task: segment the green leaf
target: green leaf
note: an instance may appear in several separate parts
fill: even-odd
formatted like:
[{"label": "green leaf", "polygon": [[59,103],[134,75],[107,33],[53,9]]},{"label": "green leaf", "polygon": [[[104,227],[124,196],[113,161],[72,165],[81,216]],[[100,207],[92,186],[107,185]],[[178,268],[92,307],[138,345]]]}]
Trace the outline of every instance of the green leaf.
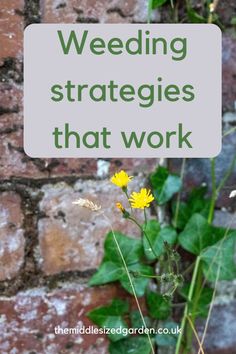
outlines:
[{"label": "green leaf", "polygon": [[[127,264],[131,264],[140,260],[143,256],[143,251],[142,244],[141,240],[129,237],[118,232],[114,233],[125,260]],[[123,263],[115,241],[112,232],[109,232],[106,237],[106,239],[104,245],[104,249],[105,253],[104,260],[107,261],[111,261],[117,264],[121,264],[123,268]]]},{"label": "green leaf", "polygon": [[[147,265],[136,263],[137,264],[130,265],[128,268],[131,273],[130,274],[131,279],[137,296],[139,297],[144,295],[147,285],[150,280],[148,277],[145,277],[146,274],[148,276],[153,275],[153,268]],[[120,279],[121,285],[131,294],[133,295],[133,290],[131,286],[130,281],[126,272],[120,277]],[[141,273],[142,275],[143,276],[138,276],[137,273]]]},{"label": "green leaf", "polygon": [[161,166],[157,168],[157,169],[150,177],[151,184],[153,191],[154,196],[158,204],[161,205],[165,203],[171,199],[174,194],[178,192],[181,188],[182,183],[180,177],[176,175],[172,174],[170,174],[166,168]]},{"label": "green leaf", "polygon": [[[139,311],[137,310],[135,310],[131,312],[130,316],[132,328],[140,328],[144,327],[144,324]],[[151,323],[150,317],[144,316],[145,324],[146,322],[147,327],[150,327]]]},{"label": "green leaf", "polygon": [[165,4],[168,0],[152,0],[152,9],[158,8],[159,7]]},{"label": "green leaf", "polygon": [[[209,306],[211,302],[214,290],[211,288],[205,286],[201,291],[200,297],[199,297],[198,301],[197,308],[194,310],[193,309],[193,305],[191,301],[189,304],[189,312],[194,313],[192,312],[195,311],[194,315],[201,317],[207,317],[209,309]],[[179,294],[185,298],[187,301],[190,285],[191,284],[186,284],[186,285],[182,287],[179,291]]]},{"label": "green leaf", "polygon": [[177,342],[178,334],[176,333],[177,331],[178,324],[172,321],[168,321],[170,322],[165,322],[162,324],[162,328],[165,328],[169,330],[169,333],[163,334],[165,333],[159,334],[157,334],[155,338],[156,342],[158,345],[159,346],[175,346]]},{"label": "green leaf", "polygon": [[[142,275],[153,275],[153,269],[149,266],[142,263],[144,256],[142,242],[143,241],[128,237],[118,232],[115,232],[115,236],[130,274],[137,296],[143,296],[150,278],[143,276],[139,276],[135,273],[142,273]],[[100,285],[119,280],[122,286],[131,294],[133,294],[133,290],[122,260],[112,233],[110,231],[107,235],[104,248],[105,254],[102,262],[97,272],[92,277],[89,282],[89,285]]]},{"label": "green leaf", "polygon": [[[205,197],[207,191],[207,187],[197,187],[199,188],[194,188],[190,194],[188,199],[187,202],[180,202],[179,205],[177,223],[176,227],[181,230],[183,230],[186,225],[188,221],[194,213],[198,213],[207,218],[209,212],[210,200]],[[176,202],[175,200],[172,204],[172,211],[174,216],[175,216],[176,210]]]},{"label": "green leaf", "polygon": [[198,303],[198,305],[196,311],[196,315],[202,317],[207,317],[209,310],[209,306],[211,302],[213,295],[214,290],[212,288],[204,287],[202,290]]},{"label": "green leaf", "polygon": [[179,242],[182,247],[186,250],[196,255],[199,255],[201,251],[207,247],[212,245],[216,242],[223,237],[223,229],[214,227],[208,224],[207,220],[203,216],[199,214],[194,214],[190,219],[185,228],[179,235]]},{"label": "green leaf", "polygon": [[236,276],[236,267],[234,258],[235,248],[236,235],[236,231],[229,233],[228,237],[224,238],[212,246],[203,251],[200,256],[202,261],[203,271],[206,278],[210,281],[215,281],[218,277],[218,280],[233,280]]},{"label": "green leaf", "polygon": [[233,16],[230,23],[232,24],[230,25],[236,26],[236,16]]},{"label": "green leaf", "polygon": [[157,248],[157,252],[159,255],[163,254],[163,253],[165,249],[164,247],[164,243],[166,242],[170,245],[174,245],[177,239],[177,234],[174,228],[173,228],[169,226],[166,226],[162,228],[159,234],[159,235],[156,246]]},{"label": "green leaf", "polygon": [[[155,220],[150,220],[149,222],[148,220],[146,227],[144,225],[144,229],[151,243],[152,247],[152,249],[151,250],[151,248],[146,236],[144,235],[143,239],[143,243],[144,251],[146,258],[151,261],[156,259],[158,257],[163,254],[165,250],[164,246],[164,242],[166,242],[171,245],[172,245],[176,242],[177,236],[175,229],[169,226],[166,226],[162,228],[161,229],[159,223]],[[152,250],[153,249],[155,251],[155,255]]]},{"label": "green leaf", "polygon": [[[123,301],[119,299],[114,299],[111,304],[107,306],[99,307],[91,311],[87,314],[88,318],[94,322],[94,323],[100,327],[105,328],[112,328],[116,329],[121,328],[121,329],[128,328],[127,323],[123,320],[122,316],[128,312],[128,303]],[[127,334],[123,333],[111,333],[107,336],[113,341],[117,341],[123,338]]]},{"label": "green leaf", "polygon": [[148,339],[147,336],[133,336],[126,339],[120,340],[121,341],[115,343],[111,343],[109,347],[109,353],[112,354],[150,354],[151,350],[151,347]]},{"label": "green leaf", "polygon": [[202,16],[198,14],[195,10],[191,8],[191,9],[188,10],[187,13],[189,21],[189,22],[194,23],[206,23],[207,21],[207,19],[206,19]]},{"label": "green leaf", "polygon": [[202,187],[197,187],[192,190],[189,196],[188,201],[188,206],[191,211],[192,214],[197,213],[199,213],[207,217],[208,215],[210,203],[210,201],[207,197],[206,199],[207,187],[205,186],[200,186]]},{"label": "green leaf", "polygon": [[89,282],[89,285],[92,286],[97,285],[101,285],[115,281],[120,279],[121,275],[123,274],[124,270],[122,267],[117,267],[117,264],[114,263],[110,261],[106,262],[102,262],[98,270],[92,277]]},{"label": "green leaf", "polygon": [[[144,229],[151,243],[153,249],[156,251],[156,244],[160,230],[160,226],[157,220],[151,220],[147,222],[146,226],[143,226]],[[144,234],[143,238],[143,242],[144,252],[147,259],[151,261],[156,259],[156,256],[154,255],[146,236]]]},{"label": "green leaf", "polygon": [[150,291],[148,291],[146,299],[147,299],[147,303],[150,315],[154,318],[161,320],[164,320],[168,318],[170,314],[171,307],[170,306],[170,302],[165,298],[161,295],[157,293]]},{"label": "green leaf", "polygon": [[183,230],[188,221],[191,216],[191,213],[189,208],[186,202],[183,202],[181,201],[178,206],[178,215],[177,222],[176,224],[176,220],[174,220],[176,213],[177,202],[173,200],[172,205],[172,213],[173,217],[172,224],[178,229]]}]

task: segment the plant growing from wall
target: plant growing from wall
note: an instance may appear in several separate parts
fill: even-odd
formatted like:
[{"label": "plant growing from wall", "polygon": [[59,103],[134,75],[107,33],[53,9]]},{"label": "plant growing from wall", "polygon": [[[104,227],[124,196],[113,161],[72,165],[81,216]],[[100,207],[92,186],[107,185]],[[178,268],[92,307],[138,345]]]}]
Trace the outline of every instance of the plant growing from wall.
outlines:
[{"label": "plant growing from wall", "polygon": [[[118,172],[111,178],[111,182],[124,193],[128,202],[123,206],[118,200],[116,206],[121,217],[127,221],[135,224],[140,231],[140,239],[125,235],[112,229],[106,236],[104,247],[104,255],[101,265],[90,281],[90,286],[98,286],[115,282],[120,284],[130,296],[134,296],[137,305],[136,310],[131,310],[129,301],[116,298],[110,303],[92,310],[87,315],[95,324],[109,332],[108,337],[110,341],[109,352],[113,354],[123,353],[142,354],[155,353],[157,347],[173,347],[176,354],[182,353],[189,354],[193,352],[192,344],[194,336],[198,344],[199,353],[204,353],[204,342],[215,293],[216,285],[219,280],[231,280],[235,278],[236,270],[234,259],[234,253],[236,237],[236,231],[227,228],[217,227],[212,224],[215,204],[220,191],[235,165],[235,157],[230,167],[220,183],[216,185],[215,166],[215,159],[211,160],[212,186],[211,198],[206,198],[207,188],[202,186],[192,190],[185,201],[181,201],[180,195],[183,173],[181,177],[169,172],[167,168],[160,166],[150,175],[150,188],[142,188],[138,191],[132,191],[132,177],[124,171]],[[169,222],[159,222],[156,215],[150,216],[150,207],[154,211],[165,206],[169,206],[170,212]],[[207,317],[206,326],[202,338],[199,337],[195,328],[195,322],[198,317]],[[80,200],[76,203],[99,213],[108,221],[101,208],[88,201]],[[145,309],[144,314],[139,298],[145,299]]]},{"label": "plant growing from wall", "polygon": [[203,0],[198,6],[194,6],[191,0],[186,0],[184,5],[177,0],[148,0],[148,21],[151,22],[151,15],[153,10],[163,8],[167,5],[170,5],[171,12],[171,16],[173,20],[173,22],[178,23],[179,21],[179,8],[184,9],[184,18],[181,14],[181,22],[198,23],[214,23],[222,27],[223,27],[219,19],[219,17],[216,11],[220,0]]}]

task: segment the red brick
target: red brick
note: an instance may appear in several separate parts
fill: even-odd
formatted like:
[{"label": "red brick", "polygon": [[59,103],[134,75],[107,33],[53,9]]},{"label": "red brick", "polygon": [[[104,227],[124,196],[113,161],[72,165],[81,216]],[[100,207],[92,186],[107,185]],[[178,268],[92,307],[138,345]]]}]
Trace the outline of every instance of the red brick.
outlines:
[{"label": "red brick", "polygon": [[14,129],[23,125],[23,109],[22,105],[23,95],[22,88],[14,86],[7,84],[3,84],[5,85],[0,85],[0,97],[1,95],[0,112],[1,116],[0,123],[0,132],[8,131]]},{"label": "red brick", "polygon": [[149,158],[142,158],[138,159],[132,158],[124,158],[122,159],[111,159],[110,164],[109,173],[110,175],[120,170],[120,169],[124,169],[126,171],[131,174],[145,173],[147,175],[154,171],[159,163],[159,159]]},{"label": "red brick", "polygon": [[228,110],[233,111],[235,107],[236,97],[236,43],[236,39],[234,35],[227,32],[223,37],[223,55],[222,59],[223,59],[222,65],[223,83],[223,107],[224,111]]},{"label": "red brick", "polygon": [[54,177],[70,175],[89,176],[96,175],[97,167],[96,159],[32,159],[25,154],[23,150],[23,130],[19,126],[17,131],[14,130],[19,118],[19,114],[6,114],[1,117],[0,124],[0,130],[2,133],[0,136],[0,178],[5,179],[13,177],[33,178]]},{"label": "red brick", "polygon": [[22,224],[23,220],[23,216],[21,210],[21,202],[20,197],[12,192],[5,192],[1,193],[0,200],[0,265],[0,280],[10,279],[16,276],[22,265],[24,261],[24,248],[25,242],[23,234]]},{"label": "red brick", "polygon": [[0,13],[0,20],[1,24],[0,31],[0,38],[1,58],[12,57],[16,57],[20,58],[22,56],[23,48],[23,40],[24,18],[23,14],[24,10],[24,0],[1,0]]},{"label": "red brick", "polygon": [[[32,162],[25,159],[25,156],[22,150],[23,148],[23,134],[21,128],[15,132],[8,134],[2,134],[0,141],[0,178],[5,179],[12,177],[12,176],[17,177],[35,177],[39,178],[44,175],[40,172]],[[10,116],[7,114],[6,119]]]},{"label": "red brick", "polygon": [[[42,188],[44,196],[40,204],[40,210],[46,214],[46,218],[40,219],[38,225],[40,252],[41,257],[38,261],[43,270],[47,274],[54,274],[62,271],[77,270],[83,271],[96,268],[99,264],[103,255],[103,243],[106,233],[110,231],[109,221],[115,229],[131,235],[139,236],[140,233],[136,226],[121,217],[120,212],[116,209],[115,204],[118,201],[124,202],[125,198],[119,188],[114,186],[109,181],[87,181],[78,181],[73,188],[63,183],[55,185],[47,185]],[[72,204],[77,198],[87,198],[101,205],[108,220],[99,214]],[[131,184],[131,188],[135,190],[139,190],[141,183],[139,178]],[[142,213],[138,215],[143,217]]]},{"label": "red brick", "polygon": [[136,174],[143,171],[147,174],[153,171],[158,162],[158,159],[111,159],[111,161],[98,160],[94,159],[72,159],[68,158],[58,159],[33,159],[26,155],[23,150],[23,131],[21,128],[21,113],[14,113],[10,114],[5,114],[1,117],[0,124],[0,131],[1,135],[0,144],[0,178],[21,177],[27,178],[60,177],[66,176],[101,177],[106,177],[121,169],[126,169],[129,173]]},{"label": "red brick", "polygon": [[32,351],[38,354],[46,353],[55,354],[61,353],[66,354],[95,354],[99,353],[104,354],[108,353],[107,348],[107,341],[103,335],[84,335],[80,334],[62,335],[55,335],[54,327],[58,326],[65,328],[88,326],[92,324],[86,316],[86,313],[93,308],[109,302],[109,300],[120,295],[120,291],[114,286],[106,286],[98,288],[87,288],[86,286],[66,283],[63,287],[46,294],[45,288],[38,288],[18,293],[15,297],[9,298],[2,297],[0,301],[0,311],[1,315],[0,328],[0,353],[29,353]]},{"label": "red brick", "polygon": [[114,0],[110,1],[102,0],[87,0],[83,1],[73,0],[47,0],[42,2],[42,21],[48,23],[64,23],[87,22],[91,21],[106,22],[130,22],[132,18],[136,21],[146,21],[147,17],[147,2],[142,0],[137,1],[133,0]]},{"label": "red brick", "polygon": [[23,88],[20,86],[13,85],[5,83],[6,84],[2,83],[0,86],[1,103],[1,107],[4,108],[9,111],[16,110],[16,107],[19,112],[23,112]]}]

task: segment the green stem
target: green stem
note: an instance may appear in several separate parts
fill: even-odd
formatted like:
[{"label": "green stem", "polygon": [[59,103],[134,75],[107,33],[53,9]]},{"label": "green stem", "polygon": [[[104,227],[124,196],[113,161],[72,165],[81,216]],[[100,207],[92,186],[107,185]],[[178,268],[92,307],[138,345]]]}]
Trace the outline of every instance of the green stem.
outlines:
[{"label": "green stem", "polygon": [[[189,318],[190,317],[192,321],[192,325],[194,326],[195,321],[196,317],[196,313],[198,305],[199,300],[201,295],[202,289],[201,287],[203,278],[201,267],[199,267],[197,276],[193,299],[192,314],[189,314]],[[186,335],[187,341],[186,346],[186,350],[192,349],[191,348],[193,335],[193,331],[190,325],[188,325],[187,328]],[[190,351],[185,352],[188,354],[189,352]]]},{"label": "green stem", "polygon": [[[201,294],[202,290],[201,286],[202,282],[202,272],[200,266],[200,256],[198,256],[196,260],[195,266],[191,283],[193,287],[189,289],[188,302],[190,298],[193,303],[192,324],[194,326],[196,315],[196,311],[197,307]],[[218,193],[216,183],[216,171],[215,160],[214,157],[211,161],[211,172],[212,192],[210,206],[208,217],[208,223],[211,224],[213,220],[214,214],[215,205]],[[192,340],[192,329],[189,325],[187,328],[186,335],[187,341],[184,353],[188,353],[189,348],[191,348]],[[184,327],[185,327],[188,314],[188,305],[187,305],[186,313],[184,313]],[[196,281],[196,286],[194,285]]]},{"label": "green stem", "polygon": [[155,275],[150,275],[137,272],[131,272],[129,273],[133,273],[134,277],[136,274],[138,277],[153,278],[160,280],[161,280],[161,276]]},{"label": "green stem", "polygon": [[[181,193],[180,191],[177,196],[176,209],[175,208],[174,223],[174,227],[177,228],[179,212],[180,201],[180,197]],[[180,175],[181,183],[183,183],[184,174],[185,168],[186,158],[183,158],[182,161],[181,170]]]},{"label": "green stem", "polygon": [[145,207],[144,210],[144,214],[145,224],[145,228],[147,225],[147,215]]},{"label": "green stem", "polygon": [[225,132],[224,133],[222,137],[223,138],[227,136],[236,131],[236,127],[234,127],[230,129]]},{"label": "green stem", "polygon": [[143,227],[138,223],[136,219],[131,216],[129,216],[128,219],[134,222],[140,229],[142,233],[146,238],[149,244],[150,248],[155,256],[157,259],[158,257],[158,256],[155,251],[152,245],[151,241]]},{"label": "green stem", "polygon": [[149,25],[151,21],[152,8],[153,2],[153,1],[154,0],[148,0],[148,14],[147,21]]},{"label": "green stem", "polygon": [[189,310],[189,305],[192,300],[193,296],[195,283],[197,278],[199,266],[200,264],[200,258],[199,255],[196,259],[195,265],[191,282],[188,295],[187,302],[184,311],[184,313],[181,324],[181,332],[178,338],[177,344],[176,347],[175,354],[179,354],[181,349],[182,339],[183,339],[184,331],[188,314]]}]

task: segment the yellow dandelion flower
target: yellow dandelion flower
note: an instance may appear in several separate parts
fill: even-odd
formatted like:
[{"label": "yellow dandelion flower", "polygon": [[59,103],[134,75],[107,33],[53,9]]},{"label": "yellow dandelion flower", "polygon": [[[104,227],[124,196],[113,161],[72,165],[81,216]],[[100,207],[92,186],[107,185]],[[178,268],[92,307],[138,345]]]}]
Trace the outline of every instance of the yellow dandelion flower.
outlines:
[{"label": "yellow dandelion flower", "polygon": [[143,188],[139,191],[141,192],[133,192],[130,197],[129,200],[131,203],[132,208],[143,209],[149,207],[151,202],[155,199],[154,198],[151,192],[151,190],[147,190],[146,188]]},{"label": "yellow dandelion flower", "polygon": [[126,188],[128,184],[131,180],[133,177],[134,176],[129,176],[125,171],[121,170],[120,172],[116,173],[111,177],[110,181],[117,186],[121,188]]}]

